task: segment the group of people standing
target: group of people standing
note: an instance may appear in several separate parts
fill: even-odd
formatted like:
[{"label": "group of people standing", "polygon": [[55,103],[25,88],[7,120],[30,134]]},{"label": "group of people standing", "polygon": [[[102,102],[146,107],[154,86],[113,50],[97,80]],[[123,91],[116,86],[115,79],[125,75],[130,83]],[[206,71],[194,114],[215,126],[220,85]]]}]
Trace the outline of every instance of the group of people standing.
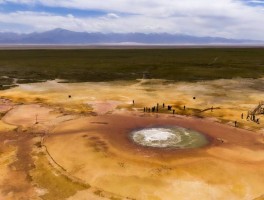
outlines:
[{"label": "group of people standing", "polygon": [[[254,122],[259,124],[260,123],[260,119],[255,117],[257,116],[254,114],[249,114],[248,112],[247,117],[247,118],[245,119],[250,120]],[[243,114],[242,112],[241,117],[243,120]]]},{"label": "group of people standing", "polygon": [[[159,112],[160,107],[158,102],[156,105],[157,106],[150,107],[152,108],[146,107],[144,107],[143,111],[146,112],[150,112],[148,113],[153,112]],[[172,106],[168,105],[167,108],[168,111],[171,111],[172,110]],[[165,109],[165,103],[163,103],[162,106],[163,109]],[[175,114],[175,110],[173,110],[173,114]]]},{"label": "group of people standing", "polygon": [[[156,106],[150,107],[152,108],[148,107],[144,107],[143,110],[144,114],[145,112],[148,113],[156,113],[154,112],[158,113],[159,111],[159,107],[160,109],[159,103],[157,103]],[[260,123],[260,119],[258,117],[257,119],[255,114],[250,114],[248,111],[247,118],[245,119],[250,120],[258,124]],[[168,111],[172,111],[173,114],[175,114],[175,110],[174,109],[173,110],[171,105],[168,105],[167,108]],[[239,122],[235,121],[234,122],[235,127],[237,127]],[[213,106],[210,108],[211,112],[215,109],[214,108]],[[241,117],[241,119],[244,119],[244,115],[242,112]],[[165,109],[165,103],[163,103],[162,106],[163,109]],[[186,108],[185,104],[183,107],[183,110],[187,109]],[[133,99],[133,104],[134,106],[135,102]]]},{"label": "group of people standing", "polygon": [[[248,112],[246,119],[248,122],[250,120],[258,124],[260,124],[260,118],[256,118],[256,115],[255,114],[251,114]],[[241,113],[241,119],[244,119],[244,113]],[[237,121],[233,122],[235,123],[235,127],[237,127],[238,122]]]},{"label": "group of people standing", "polygon": [[[158,113],[160,108],[160,106],[158,102],[155,106],[151,107],[144,107],[143,110],[144,114],[145,112],[150,113],[156,113],[154,112]],[[172,109],[174,108],[170,105],[167,105],[167,107],[166,105],[168,111],[172,111],[172,114],[175,114],[175,109]],[[165,103],[163,103],[162,106],[163,111],[165,108],[166,110],[165,106]],[[185,111],[186,107],[185,104],[183,108]],[[134,106],[135,102],[133,99],[133,104]]]}]

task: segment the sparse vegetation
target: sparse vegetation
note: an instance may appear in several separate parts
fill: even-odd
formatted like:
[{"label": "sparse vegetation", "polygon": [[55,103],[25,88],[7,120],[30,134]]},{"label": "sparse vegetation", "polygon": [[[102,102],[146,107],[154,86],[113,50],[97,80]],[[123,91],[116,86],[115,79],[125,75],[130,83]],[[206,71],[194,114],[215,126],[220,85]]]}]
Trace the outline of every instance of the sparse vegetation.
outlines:
[{"label": "sparse vegetation", "polygon": [[[127,80],[132,80],[142,78],[144,73],[148,73],[150,78],[166,79],[176,81],[186,81],[209,80],[222,78],[245,77],[258,78],[264,75],[264,48],[187,48],[185,49],[98,49],[76,50],[0,50],[0,74],[3,78],[0,79],[0,89],[5,89],[9,87],[2,85],[11,85],[13,78],[17,78],[19,83],[38,82],[57,78],[61,79],[65,79],[69,82],[100,81]],[[218,58],[216,62],[212,62],[216,57]]]}]

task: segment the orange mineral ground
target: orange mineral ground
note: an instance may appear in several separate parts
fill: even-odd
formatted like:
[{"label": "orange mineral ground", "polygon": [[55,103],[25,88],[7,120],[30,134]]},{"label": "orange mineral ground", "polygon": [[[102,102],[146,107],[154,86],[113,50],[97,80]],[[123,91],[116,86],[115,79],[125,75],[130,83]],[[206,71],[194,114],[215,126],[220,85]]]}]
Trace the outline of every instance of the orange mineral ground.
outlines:
[{"label": "orange mineral ground", "polygon": [[[263,115],[257,114],[260,124],[246,119],[247,113],[255,108],[264,97],[261,92],[264,79],[233,79],[187,83],[183,82],[177,83],[160,80],[144,80],[121,82],[99,83],[60,83],[53,81],[42,83],[27,84],[1,92],[0,110],[2,114],[0,125],[0,199],[42,199],[51,200],[59,199],[78,200],[111,199],[168,200],[177,199],[181,200],[214,199],[247,200],[264,199],[264,136]],[[134,141],[132,135],[136,130],[149,129],[166,130],[171,127],[180,127],[201,133],[207,139],[207,145],[195,148],[167,148],[143,146]],[[155,132],[154,135],[144,137],[155,143],[157,139],[166,140],[164,133]],[[156,106],[159,102],[159,112],[147,113],[143,111],[144,107]],[[176,114],[166,109],[166,105],[171,105]],[[233,122],[237,120],[237,128]],[[161,106],[165,102],[165,109]],[[190,137],[186,132],[186,138]]]}]

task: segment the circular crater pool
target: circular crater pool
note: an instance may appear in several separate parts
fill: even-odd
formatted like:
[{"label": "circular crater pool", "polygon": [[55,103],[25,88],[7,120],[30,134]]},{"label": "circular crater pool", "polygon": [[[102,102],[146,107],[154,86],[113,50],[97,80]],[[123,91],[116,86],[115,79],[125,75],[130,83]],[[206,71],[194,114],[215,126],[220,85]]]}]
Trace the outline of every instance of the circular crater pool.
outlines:
[{"label": "circular crater pool", "polygon": [[131,135],[133,141],[138,144],[142,146],[160,148],[172,148],[185,149],[196,148],[204,146],[208,144],[209,142],[206,137],[202,134],[196,131],[180,127],[170,127],[168,128],[149,128],[137,130],[132,132]]}]

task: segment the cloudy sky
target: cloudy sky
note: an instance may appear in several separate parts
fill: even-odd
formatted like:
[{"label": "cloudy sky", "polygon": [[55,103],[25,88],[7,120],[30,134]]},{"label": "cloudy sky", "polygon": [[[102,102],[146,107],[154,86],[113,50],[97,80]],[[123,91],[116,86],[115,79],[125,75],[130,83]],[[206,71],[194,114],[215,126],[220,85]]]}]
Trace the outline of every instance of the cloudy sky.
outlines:
[{"label": "cloudy sky", "polygon": [[56,28],[62,28],[75,31],[98,32],[102,32],[106,33],[113,32],[123,33],[130,32],[135,32],[154,33],[161,32],[186,34],[200,36],[217,36],[231,38],[258,39],[264,40],[264,0],[0,0],[0,32],[13,32],[26,33],[35,31],[39,32],[49,30]]}]

